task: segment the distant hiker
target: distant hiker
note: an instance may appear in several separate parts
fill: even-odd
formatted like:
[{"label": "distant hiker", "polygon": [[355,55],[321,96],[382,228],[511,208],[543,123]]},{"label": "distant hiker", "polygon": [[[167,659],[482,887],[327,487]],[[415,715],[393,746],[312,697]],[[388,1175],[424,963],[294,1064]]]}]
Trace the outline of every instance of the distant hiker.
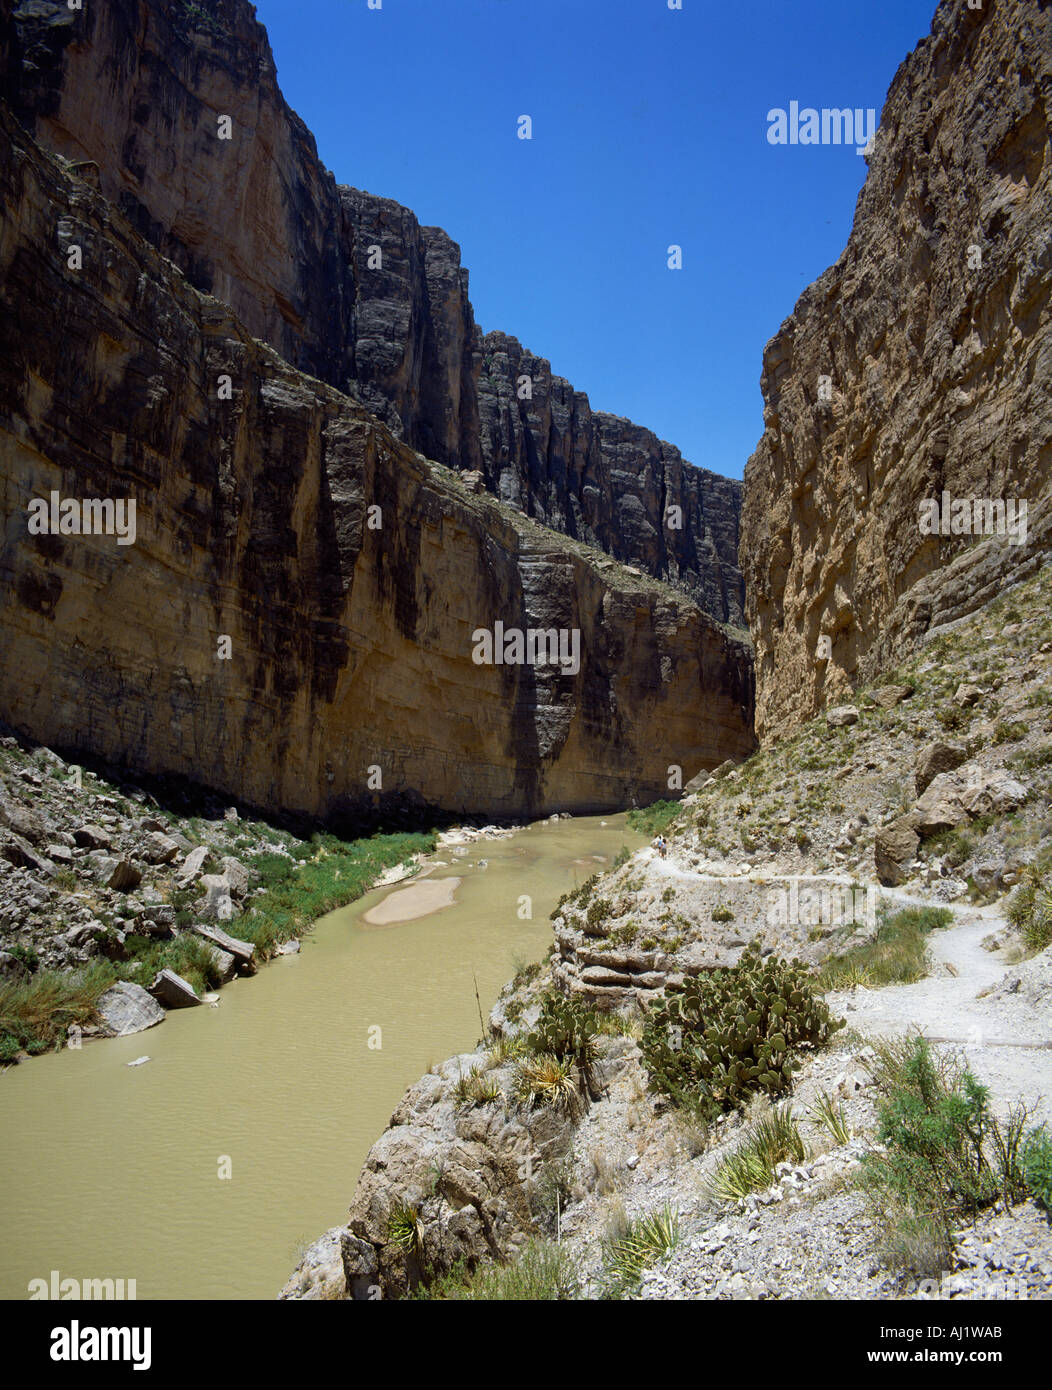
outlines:
[{"label": "distant hiker", "polygon": [[667,844],[663,835],[659,835],[654,842],[659,854],[663,859],[666,855]]}]

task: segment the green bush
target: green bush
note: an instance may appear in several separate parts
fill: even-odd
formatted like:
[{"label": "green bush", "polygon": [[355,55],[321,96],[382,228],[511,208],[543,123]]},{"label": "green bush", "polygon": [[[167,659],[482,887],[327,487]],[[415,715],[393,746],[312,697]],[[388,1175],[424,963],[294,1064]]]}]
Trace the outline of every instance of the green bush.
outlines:
[{"label": "green bush", "polygon": [[953,913],[945,907],[909,907],[890,914],[882,907],[879,917],[880,923],[874,940],[827,960],[818,975],[819,987],[824,991],[851,987],[858,982],[872,988],[895,983],[912,983],[925,977],[928,972],[927,936],[932,930],[949,926],[953,920]]},{"label": "green bush", "polygon": [[664,832],[682,809],[681,802],[670,800],[661,800],[646,808],[634,808],[627,813],[627,823],[633,830],[652,837]]},{"label": "green bush", "polygon": [[1052,1215],[1052,1136],[1044,1124],[1030,1131],[1023,1145],[1022,1156],[1025,1183],[1032,1196]]},{"label": "green bush", "polygon": [[1002,1123],[990,1112],[988,1090],[953,1059],[936,1060],[926,1039],[918,1034],[902,1042],[880,1045],[875,1079],[882,1096],[878,1103],[878,1139],[885,1151],[865,1155],[861,1179],[887,1237],[886,1248],[895,1263],[911,1265],[915,1272],[927,1275],[947,1266],[955,1223],[1000,1199],[1008,1206],[1025,1196],[1023,1138],[1028,1113],[1025,1105],[1016,1105]]},{"label": "green bush", "polygon": [[448,1273],[417,1289],[412,1296],[416,1299],[436,1301],[571,1301],[579,1298],[581,1291],[580,1275],[574,1258],[566,1246],[535,1237],[528,1242],[514,1261],[506,1265],[485,1263],[470,1273],[461,1262]]},{"label": "green bush", "polygon": [[657,1260],[668,1256],[680,1242],[680,1229],[678,1217],[667,1202],[661,1210],[649,1213],[630,1222],[624,1221],[620,1228],[609,1233],[602,1243],[603,1269],[601,1280],[604,1298],[618,1299],[638,1288],[644,1270]]},{"label": "green bush", "polygon": [[804,965],[774,957],[762,960],[757,944],[749,943],[735,967],[713,971],[691,980],[682,992],[651,1006],[645,1023],[641,1048],[652,1086],[668,1094],[678,1104],[710,1117],[738,1106],[753,1092],[779,1095],[789,1088],[795,1054],[802,1049],[822,1047],[844,1022],[831,1019],[826,1003],[817,997]]}]

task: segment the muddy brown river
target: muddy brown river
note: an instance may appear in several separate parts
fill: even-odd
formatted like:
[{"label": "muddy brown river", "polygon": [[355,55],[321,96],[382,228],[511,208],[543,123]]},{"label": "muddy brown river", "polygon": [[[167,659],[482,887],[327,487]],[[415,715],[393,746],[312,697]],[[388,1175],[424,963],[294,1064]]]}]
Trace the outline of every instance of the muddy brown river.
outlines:
[{"label": "muddy brown river", "polygon": [[[362,1160],[385,1126],[404,1089],[435,1063],[472,1045],[480,1032],[473,974],[486,1012],[518,964],[542,958],[551,940],[548,918],[559,896],[644,838],[627,829],[623,816],[536,823],[506,839],[470,843],[462,856],[439,850],[433,878],[460,878],[452,904],[410,921],[361,919],[407,885],[379,889],[317,922],[297,955],[277,959],[254,977],[223,988],[220,1005],[173,1012],[156,1029],[41,1057],[0,1073],[0,1147],[4,1176],[0,1254],[0,1298],[26,1298],[32,1279],[135,1279],[137,1298],[273,1298],[292,1271],[305,1244],[344,1220]],[[532,898],[532,920],[517,915],[523,894]],[[126,1065],[146,1054],[147,1065]]]}]

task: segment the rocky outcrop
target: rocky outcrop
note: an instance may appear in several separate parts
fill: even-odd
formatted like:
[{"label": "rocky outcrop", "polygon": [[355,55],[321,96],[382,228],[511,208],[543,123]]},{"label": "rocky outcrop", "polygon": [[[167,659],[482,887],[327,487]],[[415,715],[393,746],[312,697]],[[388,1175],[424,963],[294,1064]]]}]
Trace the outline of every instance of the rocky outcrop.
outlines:
[{"label": "rocky outcrop", "polygon": [[420,226],[413,213],[393,201],[335,184],[305,127],[283,100],[265,31],[245,0],[219,0],[205,9],[173,0],[147,5],[127,0],[72,11],[60,0],[25,0],[15,6],[6,89],[18,118],[128,217],[137,231],[180,268],[195,287],[230,305],[250,334],[271,344],[290,363],[355,397],[416,451],[458,470],[476,470],[494,494],[540,521],[678,586],[720,621],[743,627],[744,589],[737,558],[742,485],[692,466],[674,448],[627,420],[591,411],[586,397],[504,333],[482,334],[473,316],[458,246],[440,229]]},{"label": "rocky outcrop", "polygon": [[[752,748],[750,647],[673,590],[613,565],[600,570],[595,552],[539,526],[417,454],[346,396],[295,369],[251,336],[227,307],[195,291],[102,194],[49,157],[4,113],[0,144],[0,197],[6,212],[0,242],[0,484],[7,527],[0,550],[1,718],[53,747],[91,753],[134,770],[187,774],[257,806],[339,819],[437,808],[516,817],[553,809],[600,810],[667,795],[671,765],[688,777]],[[30,534],[30,498],[135,498],[139,507],[133,545],[111,534]],[[493,633],[508,629],[578,633],[579,664],[477,664],[479,630]],[[81,247],[82,269],[69,269],[71,247]]]},{"label": "rocky outcrop", "polygon": [[[1040,0],[992,0],[978,9],[942,0],[928,36],[901,66],[889,91],[849,241],[838,262],[807,290],[764,353],[765,434],[747,468],[741,550],[757,664],[757,732],[765,740],[793,728],[909,651],[925,633],[973,611],[1046,561],[1052,546],[1052,408],[1047,384],[1052,374],[1052,163],[1047,115],[1052,95],[1052,11]],[[977,534],[990,523],[972,512],[970,534],[959,509],[947,533],[927,534],[921,523],[921,502],[943,502],[950,499],[1028,503],[1026,535],[996,534]]]}]

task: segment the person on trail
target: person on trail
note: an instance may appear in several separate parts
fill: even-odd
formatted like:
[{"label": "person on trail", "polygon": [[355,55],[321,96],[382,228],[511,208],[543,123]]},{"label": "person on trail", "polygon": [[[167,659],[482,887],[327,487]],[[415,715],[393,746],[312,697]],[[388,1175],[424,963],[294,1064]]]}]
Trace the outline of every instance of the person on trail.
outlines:
[{"label": "person on trail", "polygon": [[664,836],[659,834],[656,838],[655,845],[661,858],[666,857],[666,851],[667,845]]}]

